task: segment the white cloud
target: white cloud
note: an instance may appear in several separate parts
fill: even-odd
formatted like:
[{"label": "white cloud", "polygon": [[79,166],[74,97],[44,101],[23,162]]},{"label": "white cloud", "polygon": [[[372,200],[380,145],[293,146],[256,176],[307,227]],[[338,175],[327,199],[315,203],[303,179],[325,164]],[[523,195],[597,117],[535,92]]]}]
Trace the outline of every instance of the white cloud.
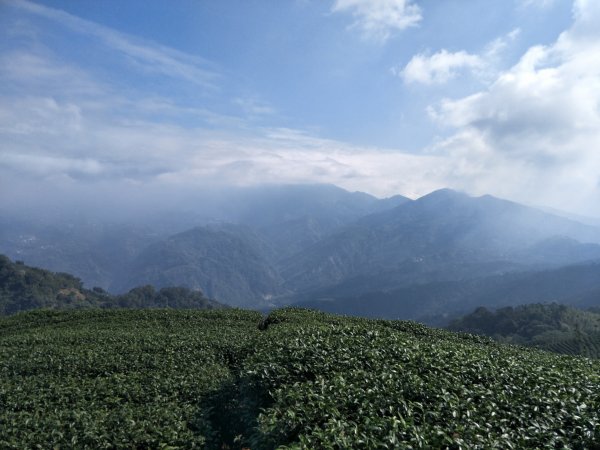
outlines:
[{"label": "white cloud", "polygon": [[188,186],[207,184],[251,185],[269,182],[281,183],[312,182],[333,183],[351,190],[362,190],[381,195],[401,193],[418,195],[443,186],[439,176],[448,165],[443,157],[411,155],[397,151],[353,146],[342,142],[315,137],[298,130],[284,129],[259,129],[248,133],[232,130],[210,130],[149,121],[120,119],[47,98],[36,98],[20,102],[0,102],[1,140],[0,174],[19,174],[21,184],[28,181],[39,186],[59,180],[78,180],[84,184],[101,180],[127,180],[145,185]]},{"label": "white cloud", "polygon": [[[86,184],[108,182],[125,190],[132,186],[154,188],[161,186],[171,190],[180,187],[211,184],[249,185],[270,182],[282,183],[311,182],[333,183],[352,190],[362,190],[381,195],[399,193],[419,195],[444,185],[440,178],[447,165],[443,157],[411,155],[397,151],[354,146],[338,141],[320,138],[299,130],[283,128],[257,128],[234,118],[215,115],[207,111],[183,107],[165,98],[136,98],[135,93],[107,91],[84,72],[39,54],[29,55],[22,53],[18,59],[29,64],[18,69],[30,76],[19,79],[28,90],[33,86],[50,86],[51,95],[34,89],[26,96],[0,96],[0,177],[23,186],[28,184],[42,190],[59,183],[78,190],[72,183]],[[187,127],[169,119],[173,116],[195,124]],[[70,92],[73,84],[87,86],[90,90]],[[261,107],[261,103],[256,100],[242,106]],[[209,122],[209,127],[197,122],[199,116]],[[12,75],[0,72],[6,78]]]},{"label": "white cloud", "polygon": [[445,83],[455,77],[462,71],[475,70],[480,69],[484,66],[484,62],[480,56],[471,54],[464,51],[452,53],[442,48],[442,50],[430,56],[423,54],[418,54],[413,57],[399,74],[406,83],[420,83],[428,85]]},{"label": "white cloud", "polygon": [[360,29],[363,35],[367,38],[381,41],[385,41],[391,36],[393,32],[405,29],[417,25],[422,19],[421,8],[410,0],[336,0],[331,11],[336,12],[351,13],[355,19],[352,27]]},{"label": "white cloud", "polygon": [[0,155],[0,167],[21,175],[32,175],[38,177],[44,177],[53,176],[57,174],[69,173],[72,177],[83,176],[87,177],[99,175],[104,169],[101,163],[95,160],[88,158],[76,158],[54,157],[45,155],[4,153]]},{"label": "white cloud", "polygon": [[454,100],[446,99],[430,110],[431,115],[440,125],[456,128],[456,134],[437,146],[435,150],[456,160],[454,182],[481,192],[495,192],[502,195],[587,212],[599,213],[600,195],[599,185],[600,165],[600,43],[598,28],[590,25],[600,23],[600,8],[597,2],[581,0],[575,3],[573,27],[562,33],[553,45],[531,47],[511,69],[501,72],[488,89],[464,98]]},{"label": "white cloud", "polygon": [[[0,95],[0,197],[0,204],[20,192],[15,186],[34,185],[36,192],[63,182],[74,192],[87,183],[103,183],[120,189],[154,187],[154,192],[163,192],[163,187],[192,186],[212,184],[256,184],[268,182],[326,182],[379,195],[403,194],[417,196],[446,185],[475,193],[490,193],[522,201],[542,203],[586,213],[599,213],[600,197],[600,45],[600,2],[577,1],[573,26],[552,45],[531,47],[514,66],[495,75],[488,88],[464,98],[443,100],[430,108],[431,117],[453,134],[430,148],[426,155],[408,154],[399,149],[381,149],[353,145],[319,137],[299,130],[280,128],[257,128],[245,118],[222,115],[157,95],[145,98],[133,91],[101,83],[85,70],[43,52],[43,47],[0,54],[0,79],[3,85]],[[500,52],[518,32],[484,48],[480,54],[440,52],[424,59],[422,70],[413,70],[414,81],[437,83],[469,70],[488,70],[488,54]],[[99,41],[149,66],[154,62],[171,76],[202,85],[204,78],[195,76],[196,63],[190,66],[182,56],[160,48],[146,52],[110,39],[111,29]],[[249,114],[269,114],[271,107],[252,95],[230,99]],[[172,65],[170,57],[186,66]],[[95,26],[85,23],[86,34]],[[165,57],[155,57],[155,50]]]},{"label": "white cloud", "polygon": [[504,52],[517,40],[521,32],[520,28],[516,28],[504,35],[498,37],[484,46],[478,54],[469,53],[463,50],[455,52],[451,52],[443,49],[432,55],[422,53],[414,55],[403,68],[395,67],[391,69],[392,74],[402,78],[406,84],[417,83],[428,85],[444,84],[462,74],[470,73],[477,76],[480,81],[487,81],[496,76],[501,65]]}]

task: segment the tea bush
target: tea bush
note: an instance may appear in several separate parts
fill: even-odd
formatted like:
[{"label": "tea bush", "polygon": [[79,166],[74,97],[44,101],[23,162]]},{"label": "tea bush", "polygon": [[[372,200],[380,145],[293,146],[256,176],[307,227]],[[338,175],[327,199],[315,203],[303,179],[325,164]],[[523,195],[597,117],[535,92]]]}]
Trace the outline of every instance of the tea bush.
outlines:
[{"label": "tea bush", "polygon": [[283,309],[262,320],[260,313],[237,310],[191,311],[168,310],[31,312],[0,320],[0,448],[16,449],[37,448],[252,448],[361,449],[392,448],[520,448],[597,448],[600,441],[600,361],[566,356],[497,343],[488,338],[428,328],[412,322],[382,321],[341,317],[306,310]]},{"label": "tea bush", "polygon": [[139,310],[103,311],[35,312],[18,315],[0,321],[0,448],[128,448],[205,448],[205,438],[193,427],[203,395],[219,388],[222,382],[233,376],[230,367],[248,353],[260,317],[258,313],[238,310],[192,311],[158,310]]},{"label": "tea bush", "polygon": [[252,448],[272,448],[281,445],[298,448],[588,448],[600,441],[600,365],[598,361],[560,356],[532,349],[496,344],[488,338],[436,330],[408,322],[379,322],[357,319],[335,319],[315,313],[291,310],[283,313],[287,320],[268,329],[269,336],[247,363],[246,374],[257,379],[256,384],[272,393],[272,401],[258,417],[258,430],[249,436],[248,443]]}]

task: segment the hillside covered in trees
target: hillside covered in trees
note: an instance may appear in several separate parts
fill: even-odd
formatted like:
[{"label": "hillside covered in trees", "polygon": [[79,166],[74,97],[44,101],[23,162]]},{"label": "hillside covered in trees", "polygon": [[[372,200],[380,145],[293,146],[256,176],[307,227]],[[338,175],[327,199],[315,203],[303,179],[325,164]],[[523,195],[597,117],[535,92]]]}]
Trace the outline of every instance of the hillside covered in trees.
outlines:
[{"label": "hillside covered in trees", "polygon": [[600,314],[597,309],[581,310],[558,304],[531,304],[514,307],[506,307],[491,311],[484,307],[477,308],[474,312],[452,322],[448,328],[452,330],[485,335],[490,336],[500,341],[531,346],[561,353],[581,355],[600,359]]},{"label": "hillside covered in trees", "polygon": [[100,288],[86,289],[78,278],[66,273],[56,273],[41,269],[27,266],[20,262],[13,262],[4,255],[0,255],[0,315],[8,315],[23,311],[40,308],[55,309],[108,308],[183,308],[199,309],[224,307],[221,304],[204,296],[202,292],[179,287],[168,287],[157,290],[151,286],[144,286],[132,289],[128,293],[121,295],[111,295]]}]

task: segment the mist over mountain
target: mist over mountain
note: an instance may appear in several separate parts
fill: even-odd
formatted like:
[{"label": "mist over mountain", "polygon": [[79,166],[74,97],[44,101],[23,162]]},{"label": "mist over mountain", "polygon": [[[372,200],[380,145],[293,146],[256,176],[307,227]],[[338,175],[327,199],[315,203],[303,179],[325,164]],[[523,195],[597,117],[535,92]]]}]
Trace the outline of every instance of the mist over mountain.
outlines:
[{"label": "mist over mountain", "polygon": [[282,294],[282,279],[270,263],[273,251],[255,234],[249,228],[233,225],[214,226],[197,227],[148,246],[135,257],[128,268],[117,280],[114,289],[119,292],[128,290],[137,285],[149,284],[160,288],[167,286],[181,286],[191,289],[203,290],[210,298],[218,298],[231,305],[261,306],[273,297]]},{"label": "mist over mountain", "polygon": [[[204,192],[206,201],[182,206],[175,201],[171,210],[148,215],[143,226],[137,221],[119,223],[81,218],[45,224],[43,220],[3,219],[0,225],[0,250],[10,257],[53,270],[73,273],[89,287],[97,286],[119,294],[139,285],[178,286],[195,289],[228,304],[263,308],[295,302],[332,311],[377,317],[416,318],[454,313],[482,305],[500,305],[559,300],[574,304],[579,297],[582,304],[594,304],[592,291],[598,287],[593,261],[600,261],[600,228],[491,196],[474,197],[444,188],[415,200],[400,196],[383,199],[329,185],[271,185],[245,189],[233,188],[213,197]],[[583,283],[573,272],[592,273],[590,281]]]},{"label": "mist over mountain", "polygon": [[386,289],[384,285],[375,281],[361,288],[355,288],[361,284],[359,279],[341,285],[296,295],[296,301],[299,306],[323,310],[328,312],[378,318],[418,320],[436,326],[447,324],[450,319],[465,314],[480,306],[494,308],[533,303],[548,303],[555,302],[576,307],[587,308],[600,305],[600,262],[572,265],[549,270],[529,271],[514,271],[500,275],[484,276],[474,276],[468,279],[414,283],[407,283],[401,287]]},{"label": "mist over mountain", "polygon": [[162,235],[149,227],[124,223],[118,224],[80,218],[76,220],[69,218],[62,221],[56,219],[48,223],[41,219],[15,219],[5,216],[0,219],[0,252],[14,259],[24,261],[31,265],[41,267],[54,271],[71,273],[82,279],[88,287],[98,286],[106,289],[110,288],[116,276],[123,273],[130,262],[142,249],[159,239]]},{"label": "mist over mountain", "polygon": [[382,199],[360,192],[349,192],[332,185],[297,185],[282,187],[266,187],[250,189],[248,194],[238,199],[237,214],[230,214],[232,220],[254,227],[278,252],[276,259],[281,260],[319,241],[341,227],[366,215],[388,209],[412,201],[400,195]]},{"label": "mist over mountain", "polygon": [[471,276],[474,264],[479,265],[479,272],[487,270],[491,273],[501,270],[511,270],[528,265],[548,266],[600,258],[600,229],[514,203],[488,196],[474,198],[448,189],[435,192],[392,209],[364,217],[290,259],[283,266],[282,273],[291,288],[303,288],[317,280],[324,284],[331,284],[366,273],[398,272],[400,277],[408,275],[419,279],[428,274],[432,280],[455,279]]},{"label": "mist over mountain", "polygon": [[12,219],[6,215],[0,223],[0,249],[13,258],[53,270],[72,273],[79,277],[89,286],[98,286],[113,292],[122,292],[140,284],[152,284],[159,286],[179,285],[201,289],[210,295],[235,304],[260,304],[267,299],[287,292],[278,271],[273,266],[276,262],[318,241],[338,228],[367,214],[411,201],[403,196],[381,199],[359,192],[351,193],[331,185],[270,185],[250,188],[217,188],[188,197],[174,199],[169,208],[159,201],[154,212],[146,211],[141,215],[126,220],[121,216],[103,218],[81,211],[77,214],[36,215],[31,212],[24,217]]}]

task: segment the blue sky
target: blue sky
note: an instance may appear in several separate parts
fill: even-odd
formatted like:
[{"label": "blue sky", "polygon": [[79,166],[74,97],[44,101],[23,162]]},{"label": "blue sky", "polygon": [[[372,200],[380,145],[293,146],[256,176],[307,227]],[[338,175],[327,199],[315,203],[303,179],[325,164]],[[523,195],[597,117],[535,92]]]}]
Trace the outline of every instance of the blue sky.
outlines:
[{"label": "blue sky", "polygon": [[523,202],[550,206],[591,215],[600,215],[600,30],[600,2],[589,0],[384,0],[94,1],[90,0],[40,1],[0,0],[0,203],[17,202],[16,191],[23,193],[22,201],[74,192],[112,195],[116,192],[165,190],[175,193],[216,184],[250,185],[260,183],[329,183],[382,196],[401,194],[415,197],[445,186],[478,195],[489,193]]}]

